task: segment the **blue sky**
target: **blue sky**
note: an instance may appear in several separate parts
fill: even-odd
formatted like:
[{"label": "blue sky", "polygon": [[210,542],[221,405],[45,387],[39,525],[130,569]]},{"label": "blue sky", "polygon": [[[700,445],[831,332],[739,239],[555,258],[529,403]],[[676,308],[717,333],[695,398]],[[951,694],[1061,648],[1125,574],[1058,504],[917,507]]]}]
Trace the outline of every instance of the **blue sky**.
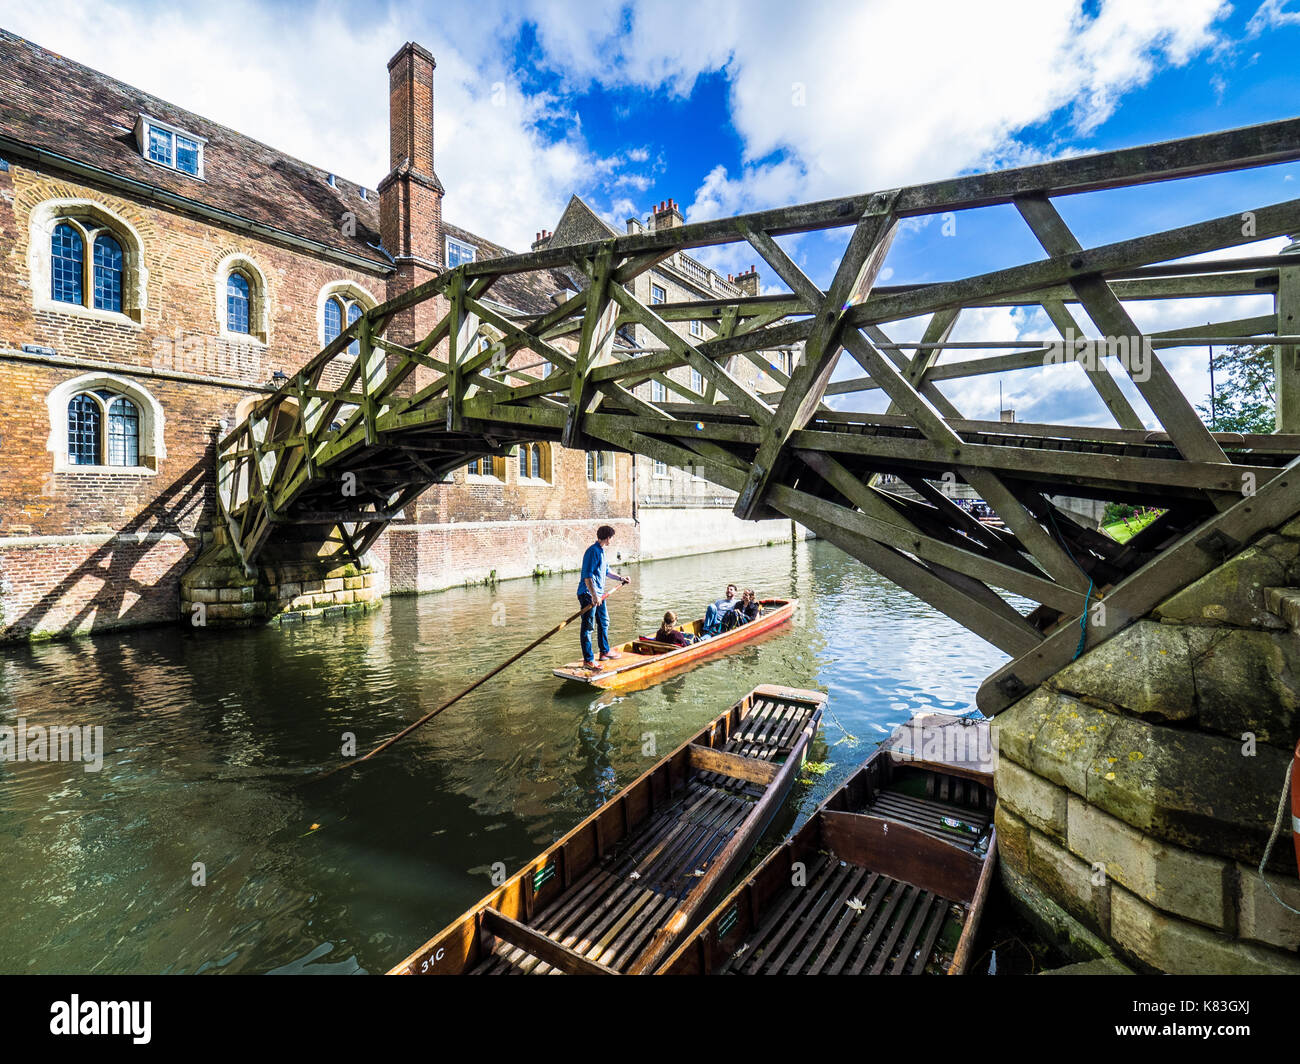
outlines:
[{"label": "blue sky", "polygon": [[[152,0],[70,3],[0,0],[0,25],[346,177],[375,185],[387,170],[387,58],[406,40],[420,41],[436,55],[436,152],[448,219],[512,247],[526,248],[536,230],[552,227],[569,195],[577,191],[615,226],[671,196],[693,220],[1292,117],[1300,96],[1300,0],[1130,0],[1081,3],[1062,0],[787,2],[783,0],[599,3],[552,0],[477,0],[472,4],[255,3],[239,0],[193,10]],[[1071,198],[1058,204],[1086,246],[1295,197],[1297,167],[1278,167],[1225,178],[1203,179],[1126,193]],[[892,282],[935,280],[1040,257],[1037,246],[1013,211],[964,213],[952,238],[932,224],[900,232],[888,261]],[[1024,419],[1050,408],[1081,421],[1103,420],[1080,374],[1067,388],[1032,371],[1002,381]],[[1244,301],[1199,301],[1170,308],[1131,307],[1140,325],[1155,329],[1265,311]],[[957,336],[1023,337],[1051,335],[1043,316],[999,311],[966,316]],[[816,281],[828,282],[842,237],[809,235],[786,245]],[[971,417],[996,414],[997,378],[945,387]],[[1204,390],[1204,351],[1167,355],[1172,370],[1197,399]],[[755,260],[753,252],[737,248],[711,256],[711,263],[729,271]],[[898,339],[916,338],[923,322],[895,326]]]}]

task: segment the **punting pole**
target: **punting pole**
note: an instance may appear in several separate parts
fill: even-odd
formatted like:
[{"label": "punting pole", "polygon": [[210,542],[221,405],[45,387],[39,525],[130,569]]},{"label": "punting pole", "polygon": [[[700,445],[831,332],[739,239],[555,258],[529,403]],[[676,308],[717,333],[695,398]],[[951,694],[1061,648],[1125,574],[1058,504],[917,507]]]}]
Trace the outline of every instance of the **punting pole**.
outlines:
[{"label": "punting pole", "polygon": [[[336,766],[313,778],[324,779],[346,768],[357,766],[367,761],[421,727],[433,718],[456,703],[490,679],[555,635],[584,614],[599,604],[595,603],[579,610],[556,625],[451,698],[359,758]],[[602,603],[623,585],[619,583],[601,598]]]}]

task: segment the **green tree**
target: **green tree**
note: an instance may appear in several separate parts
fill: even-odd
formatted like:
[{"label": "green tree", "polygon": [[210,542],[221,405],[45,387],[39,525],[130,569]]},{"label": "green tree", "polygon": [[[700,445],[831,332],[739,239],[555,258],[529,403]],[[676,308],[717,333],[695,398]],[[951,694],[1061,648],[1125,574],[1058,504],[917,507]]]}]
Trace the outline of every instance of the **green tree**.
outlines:
[{"label": "green tree", "polygon": [[1214,386],[1213,409],[1209,402],[1197,406],[1202,418],[1214,431],[1249,433],[1270,433],[1274,431],[1275,415],[1273,347],[1231,346],[1213,352]]}]

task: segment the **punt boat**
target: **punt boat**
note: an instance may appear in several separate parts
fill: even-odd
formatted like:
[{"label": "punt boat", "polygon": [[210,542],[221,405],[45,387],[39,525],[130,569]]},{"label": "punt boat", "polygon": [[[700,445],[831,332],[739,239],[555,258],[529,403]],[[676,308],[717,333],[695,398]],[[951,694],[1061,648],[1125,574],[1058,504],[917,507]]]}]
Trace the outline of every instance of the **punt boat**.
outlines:
[{"label": "punt boat", "polygon": [[643,636],[613,647],[620,656],[599,664],[595,669],[586,668],[581,661],[572,662],[553,670],[554,675],[565,680],[602,688],[619,688],[664,678],[669,673],[773,631],[792,619],[797,603],[794,599],[762,599],[762,613],[755,620],[714,636],[702,638],[704,623],[702,618],[677,627],[684,633],[698,637],[698,642],[682,647]]},{"label": "punt boat", "polygon": [[821,718],[826,696],[816,691],[761,685],[660,761],[512,877],[393,968],[389,974],[603,974],[651,973],[728,885],[787,796]]},{"label": "punt boat", "polygon": [[[971,961],[971,950],[994,871],[997,842],[992,822],[995,801],[991,759],[924,760],[929,744],[910,743],[903,726],[780,847],[772,852],[710,913],[658,970],[659,974],[962,974]],[[950,717],[932,728],[987,728],[987,722],[965,723]]]}]

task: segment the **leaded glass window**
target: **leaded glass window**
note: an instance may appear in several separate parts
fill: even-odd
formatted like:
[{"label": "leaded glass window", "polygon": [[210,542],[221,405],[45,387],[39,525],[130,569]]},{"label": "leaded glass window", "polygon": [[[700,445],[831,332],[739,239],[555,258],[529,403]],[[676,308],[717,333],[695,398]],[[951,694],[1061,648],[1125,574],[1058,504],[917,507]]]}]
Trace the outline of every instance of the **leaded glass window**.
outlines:
[{"label": "leaded glass window", "polygon": [[121,312],[122,308],[122,287],[123,255],[121,246],[115,238],[106,234],[101,234],[94,242],[94,307],[98,309]]},{"label": "leaded glass window", "polygon": [[53,233],[51,250],[52,258],[52,298],[57,301],[78,304],[83,304],[83,280],[84,246],[81,234],[72,226],[65,223],[56,227]]}]

